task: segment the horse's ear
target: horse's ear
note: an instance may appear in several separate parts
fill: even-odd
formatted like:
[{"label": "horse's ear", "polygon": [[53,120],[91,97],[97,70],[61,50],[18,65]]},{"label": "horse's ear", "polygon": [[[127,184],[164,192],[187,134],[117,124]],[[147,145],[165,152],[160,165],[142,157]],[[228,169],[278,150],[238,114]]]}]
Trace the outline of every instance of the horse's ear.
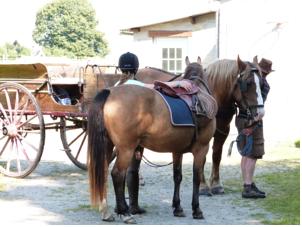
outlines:
[{"label": "horse's ear", "polygon": [[253,61],[254,64],[258,65],[258,56],[256,56],[258,55],[254,56]]},{"label": "horse's ear", "polygon": [[197,61],[198,64],[202,65],[202,62],[200,56],[198,56]]},{"label": "horse's ear", "polygon": [[238,67],[240,72],[242,72],[246,69],[246,65],[240,58],[238,54],[237,61]]},{"label": "horse's ear", "polygon": [[187,55],[185,59],[186,66],[188,66],[190,63],[189,57]]}]

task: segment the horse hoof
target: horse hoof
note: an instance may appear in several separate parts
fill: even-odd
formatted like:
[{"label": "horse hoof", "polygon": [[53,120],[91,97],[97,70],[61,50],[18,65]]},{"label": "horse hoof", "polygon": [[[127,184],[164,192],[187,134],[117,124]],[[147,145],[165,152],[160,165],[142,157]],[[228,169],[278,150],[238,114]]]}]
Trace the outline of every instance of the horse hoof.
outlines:
[{"label": "horse hoof", "polygon": [[203,214],[201,210],[199,210],[194,212],[193,211],[192,217],[193,215],[193,219],[204,219],[204,218]]},{"label": "horse hoof", "polygon": [[137,224],[137,222],[136,221],[132,215],[121,215],[120,214],[121,218],[125,224]]},{"label": "horse hoof", "polygon": [[185,213],[184,213],[183,209],[176,209],[178,210],[175,209],[173,213],[175,217],[186,217]]},{"label": "horse hoof", "polygon": [[113,214],[108,215],[110,214],[106,215],[104,215],[102,219],[102,220],[107,222],[111,222],[115,221],[115,219],[113,215]]},{"label": "horse hoof", "polygon": [[199,194],[199,195],[208,196],[212,196],[213,195],[210,190],[209,188],[203,188],[205,189],[200,189]]},{"label": "horse hoof", "polygon": [[215,195],[219,195],[224,194],[224,188],[222,186],[219,186],[211,188],[211,193]]},{"label": "horse hoof", "polygon": [[133,215],[137,214],[141,214],[146,213],[146,210],[142,208],[138,207],[130,207],[130,213]]}]

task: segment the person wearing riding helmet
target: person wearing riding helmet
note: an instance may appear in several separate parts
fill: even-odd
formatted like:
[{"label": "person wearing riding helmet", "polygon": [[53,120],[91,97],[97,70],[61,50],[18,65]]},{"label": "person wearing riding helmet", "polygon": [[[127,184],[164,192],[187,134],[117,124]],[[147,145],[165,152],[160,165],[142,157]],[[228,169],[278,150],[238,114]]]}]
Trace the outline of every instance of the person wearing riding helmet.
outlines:
[{"label": "person wearing riding helmet", "polygon": [[[257,160],[262,158],[264,154],[264,147],[263,124],[263,120],[259,121],[255,126],[251,127],[246,125],[246,119],[236,116],[236,126],[239,134],[248,127],[252,129],[252,133],[248,136],[243,135],[242,137],[237,137],[239,138],[237,143],[238,149],[242,156],[241,163],[241,168],[243,180],[243,185],[242,198],[266,198],[266,193],[258,189],[256,185],[253,180]],[[270,89],[270,87],[266,79],[267,75],[272,72],[272,63],[270,60],[263,58],[258,64],[262,77],[262,81],[261,92],[264,103],[265,102]]]},{"label": "person wearing riding helmet", "polygon": [[[136,74],[139,67],[139,62],[138,57],[134,54],[130,52],[126,52],[120,56],[118,66],[122,72],[123,74],[130,75],[134,75]],[[183,80],[184,81],[179,81],[163,82],[167,85],[171,87],[181,87],[188,91],[192,90],[192,85],[189,81]],[[127,81],[122,84],[131,84],[145,87],[153,89],[154,88],[154,84],[149,84],[133,79],[128,79]]]}]

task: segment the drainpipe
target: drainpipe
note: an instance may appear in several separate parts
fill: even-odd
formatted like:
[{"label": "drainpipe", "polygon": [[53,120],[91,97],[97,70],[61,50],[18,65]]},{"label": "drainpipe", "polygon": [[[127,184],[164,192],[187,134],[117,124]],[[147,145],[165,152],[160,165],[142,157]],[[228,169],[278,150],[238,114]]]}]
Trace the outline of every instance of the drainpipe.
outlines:
[{"label": "drainpipe", "polygon": [[220,10],[219,8],[216,12],[216,22],[217,34],[216,47],[216,51],[217,59],[221,58],[220,57]]}]

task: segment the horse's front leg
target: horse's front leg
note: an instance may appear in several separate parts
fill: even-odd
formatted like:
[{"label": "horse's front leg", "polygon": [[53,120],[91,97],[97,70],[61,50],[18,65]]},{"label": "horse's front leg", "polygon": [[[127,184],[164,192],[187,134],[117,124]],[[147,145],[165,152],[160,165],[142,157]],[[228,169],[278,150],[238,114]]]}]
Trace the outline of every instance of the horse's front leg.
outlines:
[{"label": "horse's front leg", "polygon": [[127,184],[129,195],[129,199],[130,213],[133,214],[141,214],[147,212],[142,208],[140,208],[138,204],[139,186],[139,169],[143,152],[143,147],[138,146],[136,149],[135,154],[132,159],[131,163],[127,171]]},{"label": "horse's front leg", "polygon": [[224,189],[222,184],[220,181],[220,164],[222,155],[223,147],[224,144],[226,140],[230,130],[230,125],[229,125],[232,119],[232,118],[228,119],[217,119],[217,129],[214,135],[214,139],[212,149],[213,149],[212,160],[212,169],[210,179],[211,194],[222,194],[224,193]]},{"label": "horse's front leg", "polygon": [[199,189],[201,176],[203,165],[205,161],[207,152],[208,152],[209,147],[208,143],[207,145],[201,145],[199,149],[194,149],[192,152],[194,157],[193,164],[193,185],[192,204],[192,211],[193,211],[192,215],[194,219],[204,219],[203,214],[199,206]]},{"label": "horse's front leg", "polygon": [[182,179],[182,164],[183,154],[179,153],[173,153],[173,169],[174,187],[174,192],[172,206],[174,208],[173,215],[179,217],[185,217],[184,211],[183,210],[180,204],[180,195],[179,197],[180,190],[180,186]]}]

